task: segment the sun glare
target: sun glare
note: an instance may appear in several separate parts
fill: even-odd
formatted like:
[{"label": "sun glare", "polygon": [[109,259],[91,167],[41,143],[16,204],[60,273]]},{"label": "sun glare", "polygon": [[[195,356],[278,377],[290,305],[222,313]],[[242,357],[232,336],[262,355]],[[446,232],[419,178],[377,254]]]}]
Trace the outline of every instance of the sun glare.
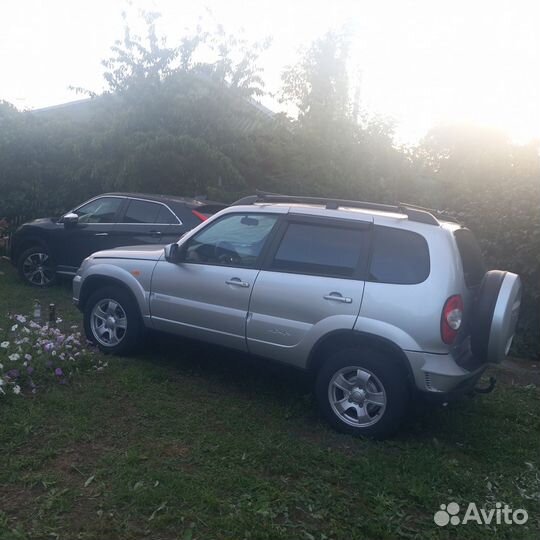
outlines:
[{"label": "sun glare", "polygon": [[[537,0],[436,2],[424,0],[365,2],[338,0],[331,2],[239,1],[220,2],[211,0],[199,3],[164,0],[141,0],[132,2],[135,12],[139,7],[162,12],[161,27],[171,43],[178,42],[184,28],[195,24],[208,6],[214,18],[234,33],[244,29],[246,37],[254,40],[271,34],[274,43],[263,57],[267,95],[262,102],[276,111],[283,107],[272,95],[280,88],[280,75],[284,66],[298,60],[298,51],[329,29],[345,28],[350,32],[352,43],[351,79],[360,81],[361,104],[366,113],[394,118],[400,142],[416,142],[433,124],[453,122],[470,122],[504,130],[514,141],[523,142],[540,137],[540,4]],[[79,86],[98,91],[103,87],[100,62],[115,39],[121,36],[121,9],[125,4],[100,0],[90,3],[63,0],[47,3],[30,0],[24,2],[8,1],[2,3],[0,23],[0,64],[3,76],[3,96],[21,108],[36,108],[68,101],[79,98],[68,87]]]}]

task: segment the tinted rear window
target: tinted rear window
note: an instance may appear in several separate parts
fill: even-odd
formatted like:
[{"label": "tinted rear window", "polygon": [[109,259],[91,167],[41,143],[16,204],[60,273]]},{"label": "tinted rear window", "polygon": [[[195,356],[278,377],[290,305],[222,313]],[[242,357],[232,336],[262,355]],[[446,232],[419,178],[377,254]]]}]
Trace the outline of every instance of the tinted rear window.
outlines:
[{"label": "tinted rear window", "polygon": [[423,282],[428,277],[430,270],[430,262],[428,244],[421,235],[405,230],[376,226],[374,232],[373,250],[370,267],[370,280],[383,283],[406,284],[414,284]]},{"label": "tinted rear window", "polygon": [[130,200],[123,221],[125,223],[155,223],[161,207],[163,206],[156,203],[138,200]]},{"label": "tinted rear window", "polygon": [[289,224],[271,265],[272,269],[288,272],[322,275],[352,277],[359,266],[366,260],[368,239],[369,232],[366,230],[325,225],[293,223]]},{"label": "tinted rear window", "polygon": [[157,224],[178,224],[178,220],[168,208],[164,205],[160,205],[160,209],[156,221]]},{"label": "tinted rear window", "polygon": [[468,287],[473,287],[479,285],[486,271],[482,254],[479,245],[471,231],[467,229],[457,229],[454,233],[459,252],[461,257],[465,282]]}]

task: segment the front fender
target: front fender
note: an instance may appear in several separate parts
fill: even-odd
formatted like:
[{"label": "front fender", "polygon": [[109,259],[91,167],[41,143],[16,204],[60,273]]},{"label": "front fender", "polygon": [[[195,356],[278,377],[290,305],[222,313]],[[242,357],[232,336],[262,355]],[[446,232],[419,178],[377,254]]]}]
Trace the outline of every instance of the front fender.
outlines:
[{"label": "front fender", "polygon": [[108,283],[113,283],[128,289],[136,300],[145,324],[148,324],[150,318],[149,305],[151,278],[156,261],[126,260],[122,262],[123,266],[105,262],[94,263],[79,271],[73,282],[73,299],[82,311],[87,299],[97,287],[104,286]]}]

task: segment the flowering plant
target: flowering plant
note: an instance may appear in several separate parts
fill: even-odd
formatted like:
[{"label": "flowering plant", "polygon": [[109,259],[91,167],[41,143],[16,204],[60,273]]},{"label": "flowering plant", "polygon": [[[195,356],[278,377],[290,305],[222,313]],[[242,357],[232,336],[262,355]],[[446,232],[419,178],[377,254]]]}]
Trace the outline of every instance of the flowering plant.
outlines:
[{"label": "flowering plant", "polygon": [[94,351],[91,344],[82,338],[77,326],[72,326],[66,331],[61,328],[62,319],[57,319],[56,325],[36,322],[23,315],[10,316],[10,328],[4,330],[0,329],[0,396],[10,393],[16,394],[35,393],[39,388],[51,383],[65,384],[80,370],[102,370],[108,365]]}]

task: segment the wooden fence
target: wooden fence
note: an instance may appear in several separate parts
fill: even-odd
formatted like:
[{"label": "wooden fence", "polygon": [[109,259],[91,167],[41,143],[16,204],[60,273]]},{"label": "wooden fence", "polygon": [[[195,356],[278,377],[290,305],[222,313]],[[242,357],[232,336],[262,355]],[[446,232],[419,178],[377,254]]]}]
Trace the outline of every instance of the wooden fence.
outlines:
[{"label": "wooden fence", "polygon": [[4,218],[0,219],[0,255],[9,255],[10,251],[12,235],[16,231],[19,226],[33,218],[26,216],[17,216],[8,220]]}]

